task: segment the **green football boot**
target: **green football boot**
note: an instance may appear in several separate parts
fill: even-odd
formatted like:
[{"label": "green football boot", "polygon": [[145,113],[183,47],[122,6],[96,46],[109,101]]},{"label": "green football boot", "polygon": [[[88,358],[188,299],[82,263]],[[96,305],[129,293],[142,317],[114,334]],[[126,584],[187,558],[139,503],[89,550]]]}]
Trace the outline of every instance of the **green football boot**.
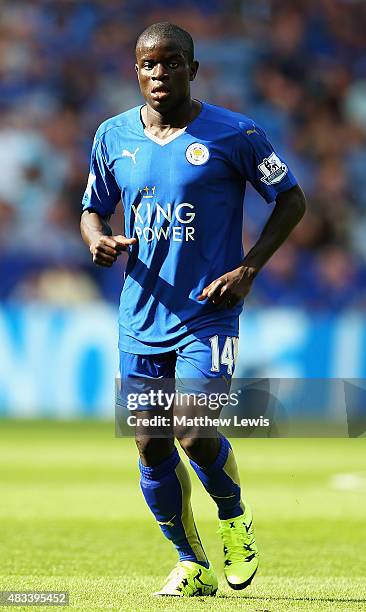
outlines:
[{"label": "green football boot", "polygon": [[239,590],[243,589],[250,585],[258,567],[258,549],[255,540],[252,523],[252,513],[248,504],[245,504],[245,514],[232,519],[220,520],[219,532],[221,536],[224,546],[224,571],[227,582],[232,589]]},{"label": "green football boot", "polygon": [[155,596],[174,596],[183,597],[206,596],[211,596],[215,595],[218,587],[218,582],[216,576],[211,567],[206,568],[201,565],[191,561],[179,561],[167,578],[161,591],[154,593]]}]

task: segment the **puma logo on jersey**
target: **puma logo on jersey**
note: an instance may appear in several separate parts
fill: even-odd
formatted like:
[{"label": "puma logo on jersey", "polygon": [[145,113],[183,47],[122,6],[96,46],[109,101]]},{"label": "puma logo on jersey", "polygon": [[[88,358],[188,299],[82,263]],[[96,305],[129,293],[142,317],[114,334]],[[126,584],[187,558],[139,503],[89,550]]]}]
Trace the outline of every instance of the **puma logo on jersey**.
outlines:
[{"label": "puma logo on jersey", "polygon": [[128,157],[132,159],[134,164],[136,164],[136,155],[139,150],[139,147],[137,147],[135,151],[132,153],[129,151],[125,149],[122,152],[122,157]]}]

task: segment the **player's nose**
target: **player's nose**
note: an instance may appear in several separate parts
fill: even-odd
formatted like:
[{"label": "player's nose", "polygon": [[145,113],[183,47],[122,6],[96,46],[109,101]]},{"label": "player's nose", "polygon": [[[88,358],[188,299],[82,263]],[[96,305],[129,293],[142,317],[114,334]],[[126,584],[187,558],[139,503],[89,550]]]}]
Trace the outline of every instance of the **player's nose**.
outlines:
[{"label": "player's nose", "polygon": [[159,80],[167,76],[167,72],[165,69],[163,64],[161,63],[157,63],[154,67],[152,73],[152,78],[155,80]]}]

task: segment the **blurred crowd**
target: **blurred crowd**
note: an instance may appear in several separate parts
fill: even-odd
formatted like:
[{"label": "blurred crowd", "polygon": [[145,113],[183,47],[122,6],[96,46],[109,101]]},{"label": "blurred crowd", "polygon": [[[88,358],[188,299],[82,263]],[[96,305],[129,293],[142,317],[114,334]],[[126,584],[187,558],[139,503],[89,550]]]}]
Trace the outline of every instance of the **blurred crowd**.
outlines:
[{"label": "blurred crowd", "polygon": [[[257,121],[294,172],[307,195],[308,210],[302,222],[257,278],[251,302],[255,304],[292,306],[335,311],[347,308],[366,309],[366,2],[362,0],[226,0],[131,0],[2,0],[0,18],[0,301],[42,301],[67,304],[102,299],[117,301],[122,282],[124,259],[110,270],[96,269],[79,235],[80,204],[88,172],[90,148],[96,127],[106,118],[141,103],[133,65],[136,36],[148,25],[157,21],[172,21],[190,31],[196,43],[196,57],[202,63],[193,91],[195,97],[245,113]],[[272,209],[249,188],[246,201],[244,238],[247,249],[255,241]],[[119,210],[113,223],[121,234]]]}]

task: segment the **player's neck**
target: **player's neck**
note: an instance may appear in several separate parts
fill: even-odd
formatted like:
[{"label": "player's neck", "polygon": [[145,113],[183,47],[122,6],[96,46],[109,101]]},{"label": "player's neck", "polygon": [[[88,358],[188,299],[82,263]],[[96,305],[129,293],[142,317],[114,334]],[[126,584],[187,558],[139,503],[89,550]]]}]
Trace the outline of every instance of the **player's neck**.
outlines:
[{"label": "player's neck", "polygon": [[142,108],[141,115],[146,130],[157,136],[162,138],[167,137],[175,131],[179,130],[185,127],[199,115],[202,106],[200,102],[199,102],[190,98],[186,100],[178,107],[169,113],[164,114],[160,113],[147,105]]}]

